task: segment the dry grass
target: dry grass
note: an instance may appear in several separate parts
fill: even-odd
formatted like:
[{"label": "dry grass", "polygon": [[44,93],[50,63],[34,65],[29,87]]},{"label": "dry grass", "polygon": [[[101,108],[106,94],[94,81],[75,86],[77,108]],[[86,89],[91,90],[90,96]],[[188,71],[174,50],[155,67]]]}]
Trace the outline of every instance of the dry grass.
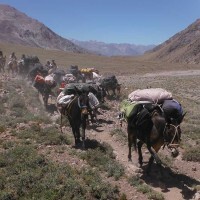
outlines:
[{"label": "dry grass", "polygon": [[77,65],[81,68],[88,67],[94,67],[104,74],[113,73],[117,75],[139,74],[144,73],[155,71],[181,70],[192,69],[199,69],[200,65],[173,64],[164,62],[164,63],[152,61],[147,60],[148,57],[144,56],[136,57],[127,57],[123,56],[109,57],[95,55],[87,54],[79,54],[66,52],[55,50],[49,50],[18,45],[9,44],[5,44],[1,43],[0,46],[0,51],[1,49],[8,58],[11,52],[15,52],[17,57],[20,58],[22,54],[29,55],[34,55],[38,56],[42,64],[45,64],[47,60],[55,59],[57,64],[61,68],[66,69],[70,67],[70,65]]},{"label": "dry grass", "polygon": [[197,135],[199,128],[199,97],[198,92],[200,88],[199,84],[199,80],[198,76],[162,77],[163,76],[151,77],[139,77],[138,75],[149,73],[157,73],[161,71],[185,70],[190,69],[200,69],[200,65],[173,64],[164,62],[156,62],[147,60],[148,56],[132,57],[116,56],[118,57],[108,57],[95,55],[83,54],[78,54],[60,51],[52,50],[47,50],[39,48],[32,48],[25,46],[16,45],[10,44],[0,44],[0,50],[2,50],[7,57],[12,51],[16,52],[17,57],[20,58],[22,54],[31,55],[37,55],[42,63],[44,64],[47,59],[55,59],[59,67],[65,69],[72,65],[77,65],[81,68],[82,67],[96,67],[103,74],[113,73],[116,75],[121,76],[120,83],[122,83],[122,95],[120,99],[121,100],[125,98],[132,91],[139,88],[154,87],[161,87],[171,91],[175,98],[182,103],[184,109],[187,113],[186,118],[183,124],[183,127],[186,133],[195,140],[199,141],[199,137]]}]

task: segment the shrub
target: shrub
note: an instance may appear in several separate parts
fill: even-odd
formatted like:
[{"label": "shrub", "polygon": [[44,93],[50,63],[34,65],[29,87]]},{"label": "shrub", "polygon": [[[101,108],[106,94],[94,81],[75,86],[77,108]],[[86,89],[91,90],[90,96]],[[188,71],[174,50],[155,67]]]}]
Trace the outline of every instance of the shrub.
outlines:
[{"label": "shrub", "polygon": [[191,147],[191,148],[186,150],[183,154],[183,160],[198,162],[200,162],[200,148],[198,147]]},{"label": "shrub", "polygon": [[162,194],[155,191],[149,186],[145,184],[143,180],[142,180],[138,177],[136,176],[132,176],[134,177],[129,178],[129,182],[132,186],[136,187],[136,188],[138,191],[144,193],[142,194],[147,194],[148,199],[159,200],[164,200],[164,196]]},{"label": "shrub", "polygon": [[105,152],[105,149],[98,148],[96,149],[91,149],[87,150],[87,152],[80,154],[80,157],[88,162],[90,166],[98,168],[100,171],[104,171],[107,172],[108,177],[114,177],[117,181],[123,174],[124,176],[124,170],[123,166],[116,162],[113,157],[113,156],[114,155],[109,152],[108,154],[106,150]]},{"label": "shrub", "polygon": [[39,126],[35,124],[30,127],[30,128],[20,131],[17,135],[20,139],[31,139],[36,140],[36,142],[41,144],[42,143],[46,145],[57,145],[66,144],[70,144],[73,142],[65,135],[60,133],[59,130],[54,127],[49,127],[42,129]]},{"label": "shrub", "polygon": [[0,124],[0,133],[2,133],[6,130],[5,126]]},{"label": "shrub", "polygon": [[119,191],[117,187],[110,187],[110,185],[109,184],[102,181],[100,175],[96,173],[94,172],[96,171],[86,169],[82,169],[82,174],[81,174],[85,182],[91,188],[89,188],[91,196],[95,199],[100,199],[104,200],[111,199],[118,199]]},{"label": "shrub", "polygon": [[38,154],[36,149],[35,149],[30,145],[25,145],[21,146],[17,146],[12,149],[10,149],[6,152],[0,154],[0,199],[58,199],[62,200],[67,199],[79,200],[88,199],[116,200],[119,199],[119,192],[117,188],[110,185],[102,181],[100,177],[101,177],[96,171],[92,170],[87,167],[87,169],[83,169],[79,172],[76,170],[70,167],[67,163],[63,164],[59,164],[53,163],[44,158],[44,156]]}]

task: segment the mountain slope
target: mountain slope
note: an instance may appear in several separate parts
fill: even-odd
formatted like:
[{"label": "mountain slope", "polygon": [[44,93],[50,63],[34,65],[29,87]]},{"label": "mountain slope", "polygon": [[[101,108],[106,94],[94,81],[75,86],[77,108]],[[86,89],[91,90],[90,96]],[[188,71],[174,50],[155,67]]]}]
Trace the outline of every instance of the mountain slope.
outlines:
[{"label": "mountain slope", "polygon": [[66,51],[80,53],[85,53],[88,51],[76,45],[70,41],[64,38],[63,38],[55,33],[43,24],[29,17],[25,14],[8,5],[6,5],[0,4],[0,42],[4,42],[24,45],[26,46],[37,47],[48,49],[53,49]]},{"label": "mountain slope", "polygon": [[132,56],[141,55],[146,51],[151,49],[156,46],[154,45],[146,45],[148,46],[143,45],[125,44],[127,43],[121,44],[111,43],[107,43],[95,41],[80,41],[73,39],[71,41],[79,46],[88,50],[96,53],[101,55],[110,56],[119,56],[117,55],[126,56]]},{"label": "mountain slope", "polygon": [[172,37],[163,43],[159,45],[153,49],[147,52],[147,57],[153,59],[158,59],[163,61],[176,62],[192,64],[196,64],[200,63],[200,19],[198,19],[184,30],[176,34]]}]

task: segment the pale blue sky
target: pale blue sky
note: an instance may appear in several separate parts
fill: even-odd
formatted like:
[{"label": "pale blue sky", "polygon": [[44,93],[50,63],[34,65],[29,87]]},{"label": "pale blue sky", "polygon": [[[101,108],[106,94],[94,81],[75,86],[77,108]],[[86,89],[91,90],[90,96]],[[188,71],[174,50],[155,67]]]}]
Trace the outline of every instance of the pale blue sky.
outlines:
[{"label": "pale blue sky", "polygon": [[56,0],[0,0],[0,4],[7,4],[35,19],[36,19],[64,38],[71,39],[71,38],[83,41],[92,40],[100,41],[108,43],[127,43],[147,45],[152,44],[159,44],[165,41],[180,31],[184,29],[199,18],[200,18],[200,0]]}]

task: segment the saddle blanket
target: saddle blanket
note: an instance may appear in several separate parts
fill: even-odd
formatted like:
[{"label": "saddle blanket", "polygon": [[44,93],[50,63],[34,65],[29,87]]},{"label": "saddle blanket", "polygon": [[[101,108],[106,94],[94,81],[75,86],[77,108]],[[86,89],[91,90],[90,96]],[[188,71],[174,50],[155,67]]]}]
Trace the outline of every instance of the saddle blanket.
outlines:
[{"label": "saddle blanket", "polygon": [[74,96],[75,95],[67,95],[63,96],[58,100],[57,101],[58,104],[62,106],[66,106],[72,99]]}]

